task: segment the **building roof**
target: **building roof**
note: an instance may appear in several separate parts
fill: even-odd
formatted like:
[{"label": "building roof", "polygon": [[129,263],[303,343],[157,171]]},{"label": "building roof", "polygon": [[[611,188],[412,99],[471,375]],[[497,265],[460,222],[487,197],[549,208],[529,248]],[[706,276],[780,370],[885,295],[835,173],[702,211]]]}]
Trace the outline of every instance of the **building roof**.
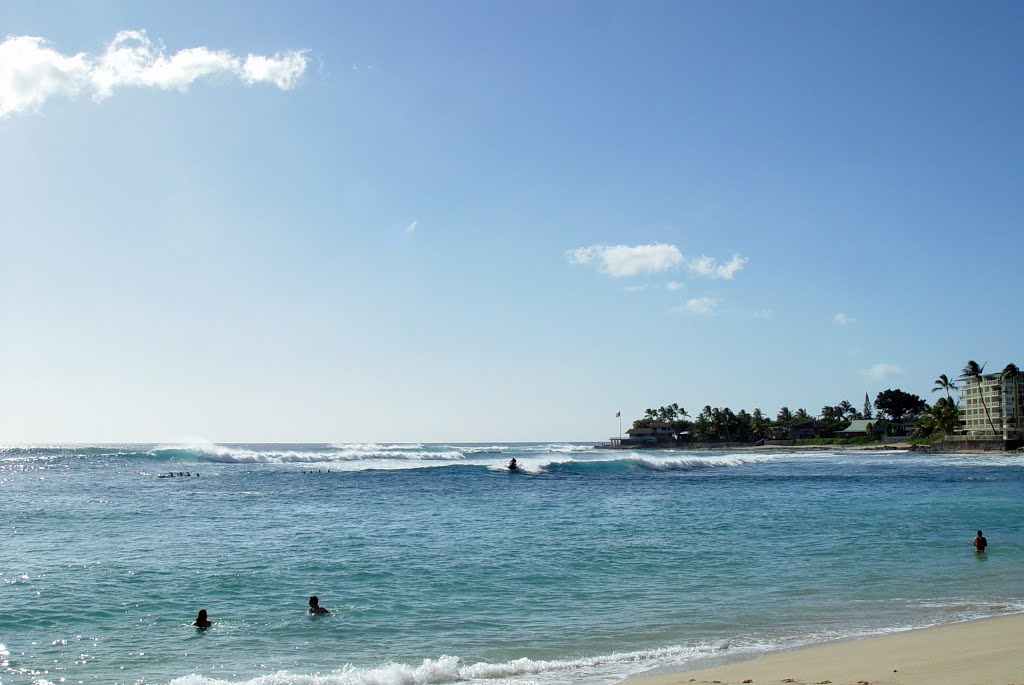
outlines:
[{"label": "building roof", "polygon": [[871,431],[876,423],[882,419],[867,419],[865,420],[853,420],[848,427],[838,432],[843,433],[866,433]]},{"label": "building roof", "polygon": [[631,428],[625,432],[629,435],[651,435],[654,433],[654,429],[650,428]]}]

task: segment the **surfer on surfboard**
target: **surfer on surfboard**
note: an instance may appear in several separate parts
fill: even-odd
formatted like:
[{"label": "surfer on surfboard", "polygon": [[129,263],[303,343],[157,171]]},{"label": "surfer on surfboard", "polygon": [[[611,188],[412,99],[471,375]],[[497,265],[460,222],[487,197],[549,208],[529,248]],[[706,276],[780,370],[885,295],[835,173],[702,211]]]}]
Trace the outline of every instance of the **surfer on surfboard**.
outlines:
[{"label": "surfer on surfboard", "polygon": [[507,468],[510,470],[516,470],[518,469],[517,460],[513,457],[509,462]]}]

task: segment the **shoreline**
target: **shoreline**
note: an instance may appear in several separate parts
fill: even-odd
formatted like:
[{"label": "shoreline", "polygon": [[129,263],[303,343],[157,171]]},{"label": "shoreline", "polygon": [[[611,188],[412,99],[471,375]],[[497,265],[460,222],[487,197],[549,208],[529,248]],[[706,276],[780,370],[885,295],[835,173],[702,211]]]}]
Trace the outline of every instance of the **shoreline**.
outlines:
[{"label": "shoreline", "polygon": [[778,445],[755,445],[747,443],[722,444],[718,443],[699,443],[691,445],[653,445],[637,446],[633,445],[618,447],[602,444],[595,445],[592,449],[606,451],[747,451],[798,452],[821,451],[877,452],[888,451],[905,451],[926,454],[966,454],[1005,455],[1024,454],[1024,448],[1012,449],[983,449],[967,447],[959,448],[927,446],[917,445],[907,441],[886,443],[848,444]]},{"label": "shoreline", "polygon": [[622,685],[683,685],[783,683],[794,685],[1005,685],[1024,681],[1024,612],[953,623],[878,636],[848,639],[806,646],[689,670],[669,672],[655,671],[635,675],[624,681]]}]

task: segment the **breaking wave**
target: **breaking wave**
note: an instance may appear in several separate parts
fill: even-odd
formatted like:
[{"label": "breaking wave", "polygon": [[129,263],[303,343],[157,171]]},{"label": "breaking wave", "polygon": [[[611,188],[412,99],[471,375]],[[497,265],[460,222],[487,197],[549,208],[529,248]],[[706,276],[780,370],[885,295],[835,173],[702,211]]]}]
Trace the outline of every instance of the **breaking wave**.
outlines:
[{"label": "breaking wave", "polygon": [[522,658],[500,663],[464,663],[460,657],[445,655],[435,659],[426,659],[418,665],[392,663],[373,668],[345,667],[328,673],[308,674],[295,674],[280,672],[243,681],[231,681],[209,678],[194,674],[174,679],[169,685],[439,685],[445,683],[477,683],[493,681],[521,682],[521,678],[528,675],[534,682],[554,682],[559,675],[571,674],[584,676],[590,681],[615,682],[625,676],[665,662],[680,662],[709,655],[728,648],[728,644],[716,646],[706,645],[693,647],[675,646],[649,650],[579,658],[571,660],[538,660]]}]

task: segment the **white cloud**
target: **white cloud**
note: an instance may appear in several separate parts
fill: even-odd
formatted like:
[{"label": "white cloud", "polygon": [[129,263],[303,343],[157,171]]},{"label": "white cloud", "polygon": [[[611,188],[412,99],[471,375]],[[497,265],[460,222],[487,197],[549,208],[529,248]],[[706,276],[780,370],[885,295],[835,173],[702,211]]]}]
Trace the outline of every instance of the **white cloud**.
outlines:
[{"label": "white cloud", "polygon": [[704,255],[690,260],[688,266],[691,273],[698,276],[719,279],[732,279],[736,273],[746,265],[749,259],[738,254],[734,254],[727,263],[719,265],[715,259]]},{"label": "white cloud", "polygon": [[622,245],[609,246],[599,245],[578,248],[568,251],[567,256],[572,264],[587,264],[596,263],[600,272],[615,278],[637,275],[643,273],[653,273],[666,270],[682,262],[684,257],[677,247],[670,244],[659,243],[655,244],[630,246]]},{"label": "white cloud", "polygon": [[90,56],[85,54],[65,55],[51,48],[42,37],[14,36],[0,42],[0,118],[23,111],[37,111],[51,97],[61,95],[73,98],[83,93],[90,95],[97,102],[111,96],[115,89],[123,87],[148,87],[184,91],[199,78],[219,75],[237,78],[246,84],[270,83],[285,91],[293,88],[307,66],[305,51],[279,52],[270,57],[250,54],[243,60],[227,51],[198,47],[188,48],[166,56],[162,45],[153,44],[142,30],[126,30],[118,33],[100,56]]},{"label": "white cloud", "polygon": [[647,286],[643,284],[638,285],[634,285],[625,287],[625,291],[629,293],[636,293],[643,292],[647,290]]},{"label": "white cloud", "polygon": [[676,307],[673,311],[679,312],[686,311],[703,316],[710,316],[716,313],[720,301],[718,298],[705,296],[706,297],[689,298],[684,305],[680,307]]},{"label": "white cloud", "polygon": [[861,374],[875,381],[885,381],[894,377],[906,375],[905,370],[898,365],[886,363],[876,363],[868,369],[861,372]]},{"label": "white cloud", "polygon": [[833,322],[841,326],[847,326],[851,325],[856,322],[855,318],[847,316],[845,313],[839,312],[833,316]]},{"label": "white cloud", "polygon": [[406,226],[405,233],[413,233],[416,229],[418,224],[418,220],[414,220]]},{"label": "white cloud", "polygon": [[672,291],[680,290],[684,287],[683,283],[676,281],[669,281],[665,286],[667,290]]},{"label": "white cloud", "polygon": [[249,54],[242,68],[242,80],[250,85],[262,82],[272,83],[282,90],[289,90],[295,87],[298,79],[306,69],[306,59],[303,51],[292,51],[284,53],[277,52],[271,57]]},{"label": "white cloud", "polygon": [[770,308],[763,308],[753,313],[753,317],[757,319],[770,319],[774,317],[774,310]]}]

